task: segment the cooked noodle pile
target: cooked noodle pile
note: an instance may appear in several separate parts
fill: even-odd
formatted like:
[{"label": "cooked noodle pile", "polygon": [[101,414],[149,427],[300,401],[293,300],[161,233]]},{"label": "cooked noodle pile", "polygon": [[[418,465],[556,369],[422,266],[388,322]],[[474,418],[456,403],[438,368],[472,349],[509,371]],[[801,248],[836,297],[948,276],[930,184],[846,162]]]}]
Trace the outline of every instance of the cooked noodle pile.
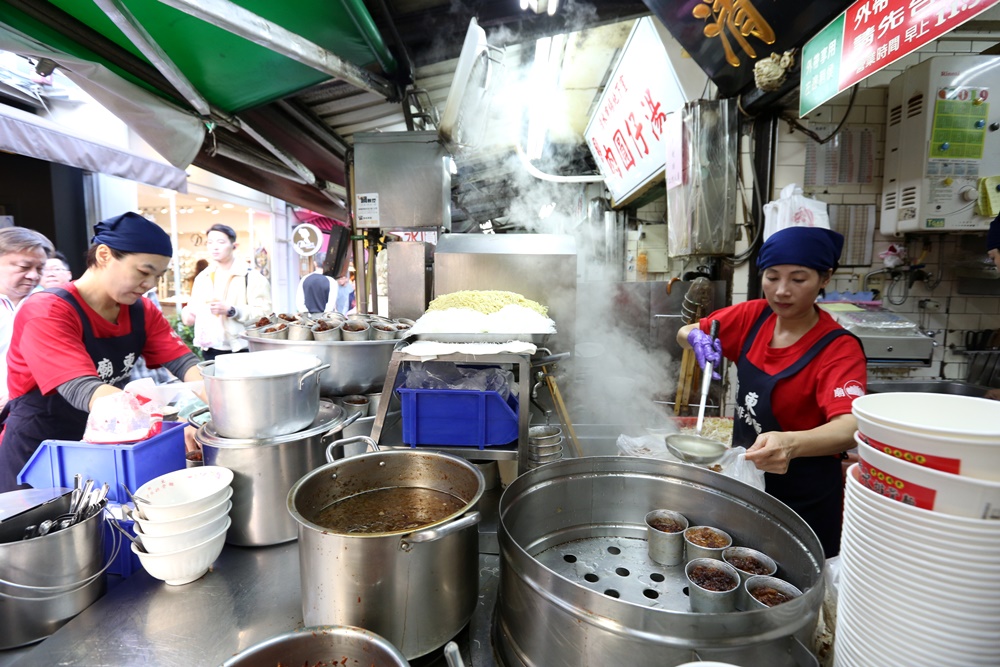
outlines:
[{"label": "cooked noodle pile", "polygon": [[530,308],[543,316],[547,315],[548,308],[519,294],[507,291],[491,290],[476,291],[465,290],[439,296],[432,301],[427,308],[427,312],[456,308],[470,309],[486,314],[497,313],[507,305],[516,305]]}]

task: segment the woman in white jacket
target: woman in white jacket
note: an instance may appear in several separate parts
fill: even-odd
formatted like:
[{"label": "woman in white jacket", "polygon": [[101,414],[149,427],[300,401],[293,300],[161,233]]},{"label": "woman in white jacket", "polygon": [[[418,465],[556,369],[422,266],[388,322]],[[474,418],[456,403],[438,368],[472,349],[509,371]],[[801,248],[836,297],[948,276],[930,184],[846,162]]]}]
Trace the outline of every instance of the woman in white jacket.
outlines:
[{"label": "woman in white jacket", "polygon": [[240,336],[251,323],[272,312],[270,286],[266,278],[258,271],[236,261],[235,252],[237,246],[235,230],[225,225],[215,224],[206,232],[206,245],[213,263],[195,278],[190,302],[182,309],[182,322],[187,325],[194,325],[194,343],[200,347],[204,360],[210,360],[221,354],[248,350],[248,342]]}]

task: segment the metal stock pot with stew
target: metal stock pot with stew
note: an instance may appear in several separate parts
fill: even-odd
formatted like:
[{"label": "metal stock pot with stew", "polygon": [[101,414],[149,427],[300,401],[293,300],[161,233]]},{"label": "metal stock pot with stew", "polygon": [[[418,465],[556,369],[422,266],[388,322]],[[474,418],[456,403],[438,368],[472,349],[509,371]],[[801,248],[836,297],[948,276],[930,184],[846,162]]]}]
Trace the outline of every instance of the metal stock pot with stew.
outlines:
[{"label": "metal stock pot with stew", "polygon": [[[388,639],[410,660],[444,645],[466,625],[476,606],[478,591],[478,502],[484,490],[484,478],[475,466],[455,456],[420,450],[375,451],[332,462],[305,475],[290,490],[286,506],[298,525],[302,608],[305,625],[352,625],[366,628]],[[332,443],[327,451],[327,461],[333,461],[333,450],[357,439],[353,438]]]}]

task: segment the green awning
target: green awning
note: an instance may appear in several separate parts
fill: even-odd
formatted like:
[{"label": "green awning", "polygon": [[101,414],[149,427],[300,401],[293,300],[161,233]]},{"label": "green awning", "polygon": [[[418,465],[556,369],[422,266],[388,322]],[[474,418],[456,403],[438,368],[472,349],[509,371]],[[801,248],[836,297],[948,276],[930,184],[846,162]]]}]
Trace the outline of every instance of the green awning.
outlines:
[{"label": "green awning", "polygon": [[[235,113],[280,99],[330,79],[329,75],[155,0],[122,0],[124,4],[198,91],[211,103],[225,112]],[[390,75],[396,69],[396,63],[361,0],[295,0],[289,3],[270,0],[233,0],[235,4],[283,27],[359,67],[376,66],[373,71]],[[130,81],[151,87],[97,53],[70,31],[51,27],[5,2],[0,2],[0,22],[61,51],[103,64]],[[143,62],[149,62],[98,6],[87,0],[48,0],[52,5],[134,55]],[[31,0],[44,5],[44,0]]]}]

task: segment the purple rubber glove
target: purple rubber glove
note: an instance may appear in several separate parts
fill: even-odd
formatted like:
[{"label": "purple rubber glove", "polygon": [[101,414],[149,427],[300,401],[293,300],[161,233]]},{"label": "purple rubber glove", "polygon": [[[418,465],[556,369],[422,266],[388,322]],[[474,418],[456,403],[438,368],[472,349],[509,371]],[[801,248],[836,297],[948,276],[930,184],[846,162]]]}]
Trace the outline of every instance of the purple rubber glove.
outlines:
[{"label": "purple rubber glove", "polygon": [[717,380],[721,379],[721,375],[717,372],[722,360],[721,347],[721,343],[717,338],[713,341],[711,337],[696,326],[688,335],[687,339],[695,354],[696,360],[699,367],[704,370],[707,362],[713,363],[713,370],[712,377]]}]

